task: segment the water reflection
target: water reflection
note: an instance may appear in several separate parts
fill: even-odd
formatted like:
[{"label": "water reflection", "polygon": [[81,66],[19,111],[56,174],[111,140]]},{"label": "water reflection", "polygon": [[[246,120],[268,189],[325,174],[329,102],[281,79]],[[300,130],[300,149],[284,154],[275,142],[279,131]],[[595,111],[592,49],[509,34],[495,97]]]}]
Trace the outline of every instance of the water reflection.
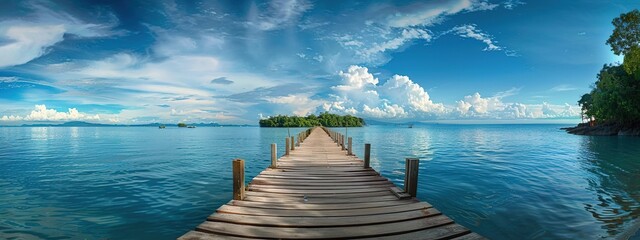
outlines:
[{"label": "water reflection", "polygon": [[628,137],[584,137],[582,144],[585,150],[582,154],[582,167],[591,174],[588,179],[589,190],[595,192],[595,198],[592,203],[585,203],[584,208],[598,221],[602,222],[602,227],[610,236],[627,235],[623,229],[629,229],[635,219],[640,216],[640,156],[633,153],[640,145],[640,139]]},{"label": "water reflection", "polygon": [[49,128],[45,127],[32,127],[31,130],[31,140],[38,141],[47,140]]}]

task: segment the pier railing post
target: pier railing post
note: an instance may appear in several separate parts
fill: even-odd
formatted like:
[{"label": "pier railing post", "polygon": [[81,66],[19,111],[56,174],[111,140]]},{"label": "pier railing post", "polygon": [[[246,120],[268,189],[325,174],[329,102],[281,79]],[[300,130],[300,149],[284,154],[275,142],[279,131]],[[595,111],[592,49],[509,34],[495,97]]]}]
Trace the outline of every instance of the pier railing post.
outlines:
[{"label": "pier railing post", "polygon": [[295,140],[294,136],[291,136],[291,149],[292,151],[295,150]]},{"label": "pier railing post", "polygon": [[352,137],[348,137],[348,155],[353,155],[352,152]]},{"label": "pier railing post", "polygon": [[412,196],[412,197],[416,197],[417,193],[417,189],[419,164],[419,159],[417,158],[406,158],[405,179],[404,183],[405,187],[405,192]]},{"label": "pier railing post", "polygon": [[371,144],[367,143],[365,144],[364,157],[364,168],[370,168],[370,154]]},{"label": "pier railing post", "polygon": [[287,157],[290,153],[289,139],[287,136],[285,139],[285,154]]},{"label": "pier railing post", "polygon": [[271,167],[273,168],[277,168],[277,147],[276,143],[272,143],[271,146]]},{"label": "pier railing post", "polygon": [[232,163],[233,169],[233,199],[236,200],[243,200],[245,195],[244,189],[245,191],[244,170],[244,160],[240,159],[234,159]]},{"label": "pier railing post", "polygon": [[341,149],[344,150],[345,150],[345,143],[344,145],[345,141],[344,141],[345,139],[343,134],[341,137],[340,144],[341,142]]}]

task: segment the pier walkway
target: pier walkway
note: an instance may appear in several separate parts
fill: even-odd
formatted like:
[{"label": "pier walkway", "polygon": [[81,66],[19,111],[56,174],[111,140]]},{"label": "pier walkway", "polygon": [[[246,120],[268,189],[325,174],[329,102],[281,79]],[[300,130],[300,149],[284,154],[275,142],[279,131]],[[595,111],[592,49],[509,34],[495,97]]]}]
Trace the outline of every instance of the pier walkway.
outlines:
[{"label": "pier walkway", "polygon": [[[304,133],[298,137],[304,140],[286,155],[278,159],[276,168],[267,168],[252,180],[244,192],[234,192],[234,199],[220,207],[201,224],[178,239],[184,240],[201,239],[375,239],[485,239],[456,223],[429,204],[408,195],[373,169],[363,167],[364,162],[344,149],[344,137],[327,129],[317,127]],[[244,172],[240,178],[244,180]],[[238,189],[245,185],[241,183]]]}]

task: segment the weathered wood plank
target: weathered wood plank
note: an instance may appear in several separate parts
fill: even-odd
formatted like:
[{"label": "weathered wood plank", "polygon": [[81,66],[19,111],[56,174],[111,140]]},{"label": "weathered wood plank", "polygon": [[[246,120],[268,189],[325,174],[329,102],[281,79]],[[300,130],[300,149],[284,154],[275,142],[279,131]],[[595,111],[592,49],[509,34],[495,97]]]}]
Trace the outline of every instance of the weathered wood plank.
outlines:
[{"label": "weathered wood plank", "polygon": [[211,233],[208,233],[196,231],[189,231],[189,232],[178,238],[178,240],[241,240],[256,239],[254,238],[249,238],[230,236]]},{"label": "weathered wood plank", "polygon": [[251,207],[259,208],[276,209],[286,209],[309,210],[329,210],[350,209],[373,208],[378,207],[395,206],[414,203],[419,202],[419,201],[411,199],[413,200],[389,201],[368,202],[354,203],[329,203],[321,204],[304,202],[288,203],[258,202],[248,201],[242,201],[232,200],[226,204],[229,205],[234,206]]},{"label": "weathered wood plank", "polygon": [[208,221],[203,223],[196,228],[200,231],[207,232],[219,233],[237,236],[263,238],[290,239],[320,239],[343,238],[369,237],[382,236],[392,234],[399,234],[439,226],[452,223],[452,220],[447,217],[442,215],[431,217],[405,221],[381,224],[359,226],[339,227],[301,228],[289,227],[268,227]]},{"label": "weathered wood plank", "polygon": [[476,233],[471,233],[458,237],[452,239],[455,240],[482,240],[487,239]]},{"label": "weathered wood plank", "polygon": [[448,239],[453,237],[462,236],[471,232],[468,229],[458,224],[453,223],[451,224],[443,225],[438,227],[425,229],[407,233],[395,235],[381,237],[369,238],[364,238],[370,240],[382,240],[405,239],[417,240],[440,239]]},{"label": "weathered wood plank", "polygon": [[207,220],[213,221],[263,226],[290,227],[325,227],[352,226],[372,224],[377,224],[403,221],[434,216],[440,214],[438,210],[430,208],[420,211],[414,211],[363,216],[324,217],[288,217],[272,216],[250,217],[244,215],[220,213],[209,216]]},{"label": "weathered wood plank", "polygon": [[284,203],[291,204],[289,203],[300,204],[305,204],[309,203],[318,204],[331,204],[354,203],[381,202],[391,201],[395,201],[398,199],[392,195],[387,195],[385,196],[374,196],[363,198],[309,198],[305,199],[301,197],[293,198],[275,198],[271,197],[251,196],[246,196],[244,201],[261,202],[278,203]]},{"label": "weathered wood plank", "polygon": [[393,206],[389,206],[373,208],[369,208],[365,211],[360,209],[321,210],[315,211],[298,210],[290,209],[292,210],[272,209],[252,208],[228,205],[224,205],[217,209],[217,213],[222,213],[239,214],[257,216],[279,216],[283,217],[287,216],[294,217],[326,217],[349,216],[362,216],[389,213],[403,212],[428,209],[432,207],[429,203],[422,202]]}]

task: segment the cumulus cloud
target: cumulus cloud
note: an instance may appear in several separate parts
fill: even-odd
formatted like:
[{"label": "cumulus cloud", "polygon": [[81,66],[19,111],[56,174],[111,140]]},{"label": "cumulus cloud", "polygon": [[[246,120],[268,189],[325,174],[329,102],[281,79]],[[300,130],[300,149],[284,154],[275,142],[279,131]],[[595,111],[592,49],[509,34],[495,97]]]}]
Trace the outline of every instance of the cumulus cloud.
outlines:
[{"label": "cumulus cloud", "polygon": [[368,68],[360,66],[350,66],[346,72],[338,72],[343,84],[332,87],[336,94],[331,95],[331,100],[323,104],[321,110],[358,115],[366,117],[379,118],[393,118],[426,117],[445,112],[445,107],[441,104],[432,102],[427,92],[418,84],[414,82],[406,76],[395,75],[389,79],[382,85],[378,85],[379,80],[368,72]]},{"label": "cumulus cloud", "polygon": [[49,109],[44,105],[35,105],[35,109],[31,111],[31,113],[25,116],[13,116],[15,115],[8,116],[4,115],[0,120],[5,121],[58,121],[81,120],[100,120],[100,116],[96,114],[97,115],[91,115],[79,112],[76,108],[69,108],[67,112],[59,112],[54,109]]},{"label": "cumulus cloud", "polygon": [[456,102],[455,111],[456,115],[451,117],[458,118],[489,119],[518,119],[527,118],[531,119],[536,118],[570,118],[579,116],[579,112],[576,107],[566,103],[563,105],[555,105],[544,102],[541,104],[531,104],[527,105],[520,103],[504,103],[501,96],[487,97],[483,97],[478,93],[475,94],[466,96],[463,99]]},{"label": "cumulus cloud", "polygon": [[286,96],[281,96],[267,97],[263,99],[272,104],[277,104],[287,109],[282,109],[282,110],[290,112],[298,116],[304,116],[314,112],[323,102],[319,100],[315,100],[310,97],[310,94],[290,94]]}]

